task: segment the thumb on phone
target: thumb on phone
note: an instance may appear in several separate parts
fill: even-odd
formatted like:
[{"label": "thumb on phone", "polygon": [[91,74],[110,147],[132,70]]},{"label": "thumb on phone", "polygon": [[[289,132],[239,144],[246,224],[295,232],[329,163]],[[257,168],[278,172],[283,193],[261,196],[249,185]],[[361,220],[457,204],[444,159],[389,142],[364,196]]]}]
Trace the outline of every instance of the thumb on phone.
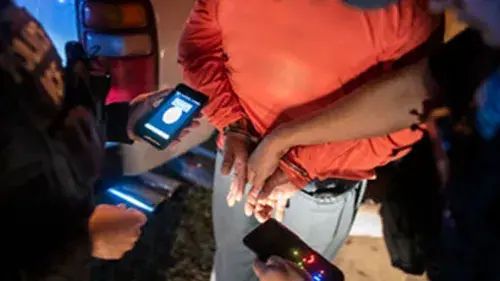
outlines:
[{"label": "thumb on phone", "polygon": [[256,275],[259,279],[263,276],[266,270],[266,266],[265,263],[264,263],[258,259],[254,260],[253,269]]}]

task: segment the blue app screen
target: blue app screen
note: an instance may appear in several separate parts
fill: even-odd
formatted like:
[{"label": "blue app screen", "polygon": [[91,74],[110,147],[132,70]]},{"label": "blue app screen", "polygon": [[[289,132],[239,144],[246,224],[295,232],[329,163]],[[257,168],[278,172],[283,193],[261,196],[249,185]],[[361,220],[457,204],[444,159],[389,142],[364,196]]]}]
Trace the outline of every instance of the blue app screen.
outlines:
[{"label": "blue app screen", "polygon": [[178,131],[183,129],[182,126],[200,106],[200,103],[178,91],[174,95],[167,97],[168,101],[163,103],[158,111],[152,116],[148,122],[143,126],[153,134],[166,141],[173,137]]}]

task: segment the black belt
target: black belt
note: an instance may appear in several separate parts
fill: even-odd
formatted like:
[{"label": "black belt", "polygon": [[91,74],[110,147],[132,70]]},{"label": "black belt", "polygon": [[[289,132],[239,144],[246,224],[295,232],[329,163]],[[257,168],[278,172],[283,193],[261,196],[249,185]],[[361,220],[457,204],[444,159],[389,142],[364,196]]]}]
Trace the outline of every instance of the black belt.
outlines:
[{"label": "black belt", "polygon": [[314,185],[309,185],[301,191],[312,196],[323,194],[340,195],[351,190],[359,185],[359,181],[355,181],[342,179],[336,179],[330,178],[332,179],[326,179],[321,181],[317,179],[313,181]]}]

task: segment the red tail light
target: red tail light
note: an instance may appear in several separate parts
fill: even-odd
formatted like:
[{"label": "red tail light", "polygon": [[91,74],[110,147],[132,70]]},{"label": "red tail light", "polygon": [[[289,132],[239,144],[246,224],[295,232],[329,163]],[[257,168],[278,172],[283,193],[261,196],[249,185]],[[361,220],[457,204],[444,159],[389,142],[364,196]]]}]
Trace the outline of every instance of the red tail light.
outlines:
[{"label": "red tail light", "polygon": [[158,59],[156,31],[154,16],[150,2],[146,0],[129,1],[115,1],[111,3],[97,0],[82,0],[79,4],[79,16],[80,38],[88,52],[106,57],[110,62],[112,78],[112,87],[106,103],[129,101],[139,94],[156,90],[158,83]]}]

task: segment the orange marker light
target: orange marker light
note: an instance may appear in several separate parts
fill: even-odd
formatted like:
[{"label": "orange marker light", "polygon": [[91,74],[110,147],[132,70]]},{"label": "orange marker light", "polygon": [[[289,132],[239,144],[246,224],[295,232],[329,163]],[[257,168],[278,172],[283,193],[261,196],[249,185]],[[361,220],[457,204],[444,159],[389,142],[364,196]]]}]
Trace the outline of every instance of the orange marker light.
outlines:
[{"label": "orange marker light", "polygon": [[143,27],[147,25],[147,19],[146,12],[143,6],[136,4],[124,4],[122,7],[122,21],[121,26],[124,27]]},{"label": "orange marker light", "polygon": [[110,4],[90,1],[85,3],[84,12],[84,21],[85,25],[92,28],[103,29],[139,28],[147,26],[147,17],[145,7],[137,3],[115,4]]}]

